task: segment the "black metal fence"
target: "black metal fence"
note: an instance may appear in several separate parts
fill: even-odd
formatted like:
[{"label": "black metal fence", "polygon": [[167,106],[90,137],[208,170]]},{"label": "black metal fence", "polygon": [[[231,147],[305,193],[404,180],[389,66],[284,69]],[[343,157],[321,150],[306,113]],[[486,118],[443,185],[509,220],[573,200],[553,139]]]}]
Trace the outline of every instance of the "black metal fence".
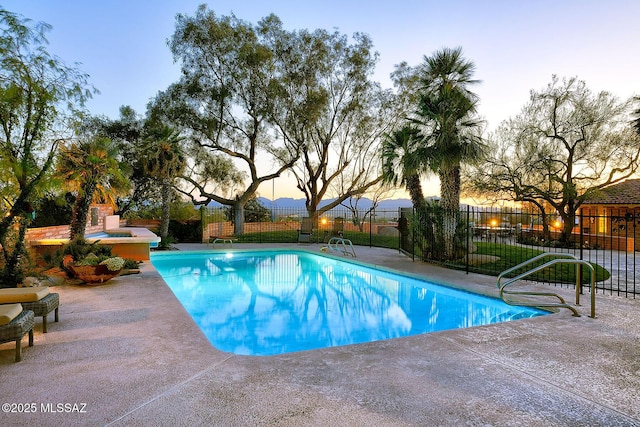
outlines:
[{"label": "black metal fence", "polygon": [[[598,214],[579,215],[567,241],[560,242],[562,225],[556,216],[505,208],[466,207],[450,216],[455,223],[454,256],[444,257],[442,230],[447,219],[443,211],[435,208],[417,217],[412,208],[390,209],[351,209],[340,206],[316,217],[312,241],[319,242],[327,241],[334,232],[336,224],[342,223],[342,233],[356,245],[384,247],[399,249],[415,259],[466,271],[496,276],[508,268],[544,252],[568,254],[596,265],[596,287],[598,291],[634,298],[640,293],[640,209],[609,209]],[[244,234],[235,237],[241,242],[270,243],[297,242],[302,217],[310,216],[304,208],[272,208],[261,212],[245,212]],[[209,238],[234,235],[234,225],[226,208],[202,208],[201,213],[202,242],[207,242]],[[554,286],[575,287],[575,273],[557,270],[566,266],[549,268],[531,279],[550,283]],[[577,272],[579,280],[585,283],[590,279],[585,268]]]},{"label": "black metal fence", "polygon": [[[418,217],[411,209],[401,209],[399,223],[409,225],[401,228],[400,246],[402,250],[415,258],[467,271],[496,276],[508,268],[543,252],[569,254],[591,263],[596,269],[596,288],[600,291],[633,298],[640,293],[640,209],[607,209],[597,214],[579,214],[569,235],[562,242],[562,231],[564,226],[557,216],[506,208],[497,209],[473,207],[469,206],[450,215],[456,223],[454,257],[443,257],[444,249],[440,230],[447,214],[435,207]],[[568,266],[557,266],[545,270],[544,274],[536,276],[535,280],[545,281],[557,286],[575,286],[575,278],[585,283],[589,280],[587,269],[578,271],[578,277],[558,270]]]},{"label": "black metal fence", "polygon": [[[398,234],[397,224],[399,213],[398,209],[359,209],[355,210],[340,206],[329,211],[315,216],[314,221],[312,241],[317,242],[326,241],[335,231],[336,226],[340,224],[342,233],[355,244],[359,245],[398,248]],[[243,234],[235,237],[244,242],[267,243],[278,243],[297,242],[302,218],[310,216],[304,208],[279,208],[275,207],[264,211],[257,211],[245,210],[244,217]],[[201,209],[202,235],[202,241],[206,242],[211,237],[231,236],[236,234],[228,208],[209,207]],[[340,217],[342,221],[335,220]]]}]

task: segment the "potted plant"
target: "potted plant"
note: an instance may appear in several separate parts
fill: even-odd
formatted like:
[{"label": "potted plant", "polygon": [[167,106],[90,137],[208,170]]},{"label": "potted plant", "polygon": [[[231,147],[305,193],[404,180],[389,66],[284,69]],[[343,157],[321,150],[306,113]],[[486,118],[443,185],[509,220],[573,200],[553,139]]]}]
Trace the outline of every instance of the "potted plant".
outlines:
[{"label": "potted plant", "polygon": [[63,251],[64,255],[62,263],[62,268],[66,270],[71,277],[77,278],[88,284],[100,283],[104,283],[116,276],[120,273],[125,264],[125,260],[117,256],[112,256],[110,247],[96,244],[99,242],[89,243],[83,238],[75,238],[64,247]]}]

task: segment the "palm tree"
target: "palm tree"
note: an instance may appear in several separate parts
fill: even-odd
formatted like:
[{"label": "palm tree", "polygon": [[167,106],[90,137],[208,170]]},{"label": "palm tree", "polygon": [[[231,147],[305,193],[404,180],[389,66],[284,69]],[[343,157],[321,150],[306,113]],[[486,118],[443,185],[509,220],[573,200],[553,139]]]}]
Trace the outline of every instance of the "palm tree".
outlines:
[{"label": "palm tree", "polygon": [[129,189],[129,183],[117,159],[118,153],[117,145],[108,138],[94,136],[87,140],[74,143],[68,146],[62,146],[58,157],[57,170],[71,190],[76,192],[77,196],[72,212],[72,218],[70,228],[70,238],[84,237],[88,213],[90,205],[93,201],[107,202],[115,205],[115,196],[124,192]]},{"label": "palm tree", "polygon": [[161,190],[162,210],[161,221],[159,233],[162,240],[166,245],[168,234],[170,215],[170,207],[173,191],[173,179],[183,172],[185,165],[185,156],[181,144],[182,138],[179,132],[168,126],[159,126],[150,130],[145,139],[145,148],[146,155],[143,161],[143,168],[146,174],[160,181]]},{"label": "palm tree", "polygon": [[459,205],[461,182],[461,164],[471,163],[479,159],[483,152],[485,146],[480,135],[483,123],[477,116],[478,97],[467,88],[479,81],[471,79],[475,68],[474,63],[463,58],[461,48],[451,49],[445,48],[430,57],[425,57],[425,61],[420,71],[419,103],[413,121],[419,128],[424,138],[420,148],[417,152],[427,167],[439,176],[441,195],[440,205],[443,210],[443,233],[445,257],[449,259],[454,257],[454,243]]},{"label": "palm tree", "polygon": [[424,170],[424,166],[417,152],[417,144],[421,139],[419,132],[416,128],[408,125],[385,136],[382,145],[382,164],[383,182],[387,184],[391,184],[395,186],[399,184],[404,185],[410,196],[415,211],[422,211],[425,207],[425,200],[421,186],[420,177]]},{"label": "palm tree", "polygon": [[414,230],[419,230],[420,237],[417,242],[425,259],[433,256],[437,250],[433,230],[433,215],[429,215],[427,203],[423,194],[420,178],[425,173],[425,166],[420,151],[423,138],[417,128],[406,124],[402,129],[386,135],[382,143],[382,165],[383,183],[395,185],[404,185],[409,194],[413,204],[414,212],[412,221],[415,226]]}]

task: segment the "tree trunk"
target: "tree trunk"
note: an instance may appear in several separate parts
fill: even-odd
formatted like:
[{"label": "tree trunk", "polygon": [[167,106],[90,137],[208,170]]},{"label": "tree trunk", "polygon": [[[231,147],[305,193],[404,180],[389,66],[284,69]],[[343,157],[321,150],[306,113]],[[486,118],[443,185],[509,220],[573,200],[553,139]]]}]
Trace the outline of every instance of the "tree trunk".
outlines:
[{"label": "tree trunk", "polygon": [[413,220],[412,218],[414,232],[417,237],[416,242],[421,252],[421,258],[424,260],[434,259],[438,251],[438,246],[437,239],[434,233],[435,224],[433,220],[433,212],[427,211],[427,206],[420,182],[420,178],[418,174],[412,174],[406,178],[406,188],[410,195],[414,210]]},{"label": "tree trunk", "polygon": [[21,260],[27,255],[24,241],[28,222],[28,219],[22,216],[16,216],[12,222],[15,227],[14,231],[16,234],[12,253],[9,249],[9,245],[7,245],[7,239],[3,239],[4,265],[2,271],[0,287],[9,287],[14,288],[24,280],[23,269],[21,265]]},{"label": "tree trunk", "polygon": [[96,183],[86,183],[82,194],[79,194],[73,209],[70,230],[70,239],[72,240],[77,237],[81,237],[84,238],[88,214],[89,208],[93,198],[96,188]]},{"label": "tree trunk", "polygon": [[541,210],[542,222],[542,238],[547,242],[551,240],[551,233],[549,227],[548,216],[544,210]]},{"label": "tree trunk", "polygon": [[576,218],[575,212],[570,212],[561,216],[563,220],[563,224],[561,233],[560,240],[563,246],[570,247],[572,244],[571,240],[575,223],[575,216]]},{"label": "tree trunk", "polygon": [[160,236],[162,240],[166,241],[168,234],[170,219],[170,206],[172,193],[172,189],[170,179],[163,178],[161,191],[162,195],[162,206],[161,221],[159,229]]},{"label": "tree trunk", "polygon": [[440,205],[443,210],[442,234],[444,249],[444,255],[445,259],[450,260],[455,258],[455,239],[459,209],[460,181],[460,166],[455,166],[448,169],[442,168],[439,172],[441,195]]},{"label": "tree trunk", "polygon": [[30,222],[28,215],[32,211],[24,208],[30,205],[26,202],[29,192],[21,185],[21,191],[7,215],[0,220],[0,251],[2,254],[2,261],[0,264],[4,266],[0,270],[0,288],[7,287],[17,287],[21,282],[23,278],[23,272],[21,263],[21,259],[26,256],[25,237],[27,227]]},{"label": "tree trunk", "polygon": [[244,235],[244,204],[237,200],[234,206],[234,235]]},{"label": "tree trunk", "polygon": [[406,178],[406,187],[411,199],[413,206],[415,210],[424,210],[425,206],[425,199],[422,190],[419,175],[417,174],[413,174]]}]

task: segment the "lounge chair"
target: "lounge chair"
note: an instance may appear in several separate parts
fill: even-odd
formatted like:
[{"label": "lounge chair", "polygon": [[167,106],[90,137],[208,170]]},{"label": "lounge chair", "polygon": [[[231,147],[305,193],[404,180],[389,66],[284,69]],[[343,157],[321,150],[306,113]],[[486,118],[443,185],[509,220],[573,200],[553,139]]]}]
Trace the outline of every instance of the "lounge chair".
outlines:
[{"label": "lounge chair", "polygon": [[224,245],[223,246],[229,245],[227,246],[232,247],[233,247],[233,243],[238,241],[236,240],[239,240],[232,236],[210,236],[207,241],[207,245],[212,244],[214,249],[217,243]]},{"label": "lounge chair", "polygon": [[24,310],[32,310],[35,316],[43,318],[43,332],[47,333],[47,319],[48,313],[55,310],[55,322],[59,322],[59,294],[55,293],[51,293],[48,286],[42,287],[10,288],[0,289],[0,304],[8,304],[21,303]]},{"label": "lounge chair", "polygon": [[298,243],[311,243],[313,235],[313,222],[312,218],[308,217],[302,218],[300,229],[298,231]]},{"label": "lounge chair", "polygon": [[12,341],[16,341],[15,360],[17,362],[21,361],[21,341],[25,334],[29,333],[29,347],[33,346],[33,328],[35,324],[35,317],[33,311],[28,310],[24,310],[20,304],[6,304],[0,306],[0,343],[4,343]]}]

